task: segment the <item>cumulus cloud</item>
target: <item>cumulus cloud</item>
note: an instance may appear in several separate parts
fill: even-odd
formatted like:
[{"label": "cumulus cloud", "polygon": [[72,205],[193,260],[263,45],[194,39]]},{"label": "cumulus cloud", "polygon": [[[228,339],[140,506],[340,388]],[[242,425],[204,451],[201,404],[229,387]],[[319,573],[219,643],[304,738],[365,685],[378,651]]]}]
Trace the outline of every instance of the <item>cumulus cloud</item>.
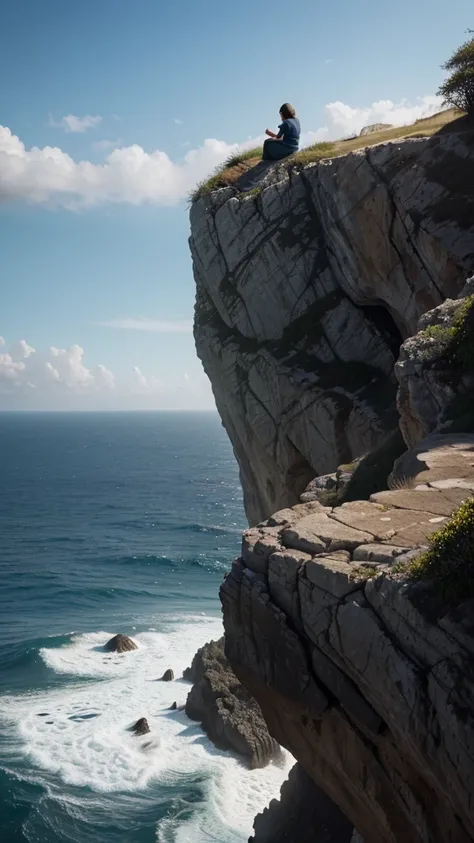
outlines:
[{"label": "cumulus cloud", "polygon": [[164,321],[145,318],[123,318],[108,321],[104,321],[96,323],[98,326],[124,330],[133,330],[160,333],[192,333],[192,324],[191,320],[185,321]]},{"label": "cumulus cloud", "polygon": [[342,136],[346,133],[359,133],[364,126],[376,123],[387,123],[396,126],[408,125],[421,118],[428,117],[441,110],[443,101],[441,97],[435,96],[427,96],[417,99],[413,104],[404,99],[398,103],[387,100],[381,100],[366,108],[354,108],[339,101],[328,104],[325,108],[325,113],[328,131],[328,135],[331,139]]},{"label": "cumulus cloud", "polygon": [[[0,196],[3,200],[22,199],[34,204],[49,204],[74,209],[88,208],[99,204],[116,203],[172,205],[185,198],[196,183],[206,177],[232,153],[252,147],[262,142],[263,136],[249,139],[242,144],[231,144],[215,139],[206,139],[200,147],[188,151],[181,160],[175,161],[158,149],[148,152],[136,144],[111,150],[103,163],[95,164],[89,161],[76,161],[59,147],[27,148],[9,128],[0,126]],[[301,138],[304,146],[318,141],[334,139],[358,132],[364,125],[380,122],[402,125],[432,114],[441,108],[440,97],[426,96],[413,103],[403,100],[397,104],[387,99],[377,102],[366,108],[354,108],[341,102],[329,103],[325,108],[325,125],[313,131],[306,131]]]},{"label": "cumulus cloud", "polygon": [[88,114],[82,117],[80,117],[70,114],[62,117],[59,121],[55,121],[53,117],[50,115],[49,124],[57,128],[61,128],[68,133],[83,133],[90,129],[95,127],[101,123],[102,117],[98,115],[94,116]]},{"label": "cumulus cloud", "polygon": [[12,345],[8,352],[0,353],[0,393],[19,393],[34,390],[64,394],[75,393],[94,392],[114,389],[115,381],[113,373],[101,364],[91,368],[86,367],[83,360],[84,352],[80,346],[75,344],[67,348],[49,347],[45,352],[39,352],[24,340],[20,340]]},{"label": "cumulus cloud", "polygon": [[162,375],[158,376],[130,363],[115,374],[102,364],[88,366],[85,362],[85,352],[79,345],[74,344],[66,348],[51,346],[44,350],[38,350],[23,339],[12,344],[7,351],[5,344],[0,348],[0,409],[172,409],[210,409],[215,406],[209,382],[197,360],[190,361],[190,373],[181,373],[170,366],[166,359],[161,365]]},{"label": "cumulus cloud", "polygon": [[132,367],[133,381],[132,391],[136,394],[136,392],[148,394],[158,394],[161,390],[160,380],[153,376],[146,376],[138,366]]}]

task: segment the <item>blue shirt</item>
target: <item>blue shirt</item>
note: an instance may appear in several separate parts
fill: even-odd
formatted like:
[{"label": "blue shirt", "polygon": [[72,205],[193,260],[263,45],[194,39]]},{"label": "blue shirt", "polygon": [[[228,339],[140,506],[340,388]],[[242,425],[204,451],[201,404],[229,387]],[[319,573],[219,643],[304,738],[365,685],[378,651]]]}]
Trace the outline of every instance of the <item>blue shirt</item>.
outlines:
[{"label": "blue shirt", "polygon": [[284,120],[279,127],[279,131],[278,138],[282,138],[282,142],[286,146],[294,150],[298,150],[299,146],[299,141],[301,130],[299,118],[289,118]]}]

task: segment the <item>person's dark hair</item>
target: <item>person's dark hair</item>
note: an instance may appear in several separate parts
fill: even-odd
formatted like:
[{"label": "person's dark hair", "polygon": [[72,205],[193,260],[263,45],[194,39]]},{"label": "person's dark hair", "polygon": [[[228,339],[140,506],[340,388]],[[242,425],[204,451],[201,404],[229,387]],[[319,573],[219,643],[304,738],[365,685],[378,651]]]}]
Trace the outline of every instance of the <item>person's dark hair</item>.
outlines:
[{"label": "person's dark hair", "polygon": [[280,109],[280,113],[284,119],[288,119],[296,117],[296,111],[294,107],[289,103],[284,103]]}]

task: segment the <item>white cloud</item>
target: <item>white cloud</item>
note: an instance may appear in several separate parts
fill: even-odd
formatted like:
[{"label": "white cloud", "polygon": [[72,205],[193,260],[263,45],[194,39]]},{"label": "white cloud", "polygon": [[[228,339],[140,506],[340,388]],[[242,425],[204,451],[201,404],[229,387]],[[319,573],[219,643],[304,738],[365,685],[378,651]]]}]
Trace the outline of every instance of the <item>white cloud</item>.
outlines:
[{"label": "white cloud", "polygon": [[[148,153],[138,144],[113,149],[100,165],[87,161],[76,161],[58,147],[28,148],[8,128],[0,126],[0,197],[4,200],[21,198],[31,203],[55,205],[77,210],[101,204],[116,203],[172,205],[185,198],[198,181],[206,177],[232,153],[262,143],[263,136],[247,140],[242,144],[231,144],[215,139],[206,139],[202,146],[188,151],[179,162],[172,161],[167,154],[157,149]],[[366,108],[354,108],[341,102],[329,103],[325,108],[326,124],[318,129],[305,132],[302,137],[302,146],[326,139],[335,139],[359,131],[365,125],[381,121],[401,126],[441,109],[440,97],[428,96],[420,98],[414,103],[403,100],[397,104],[387,100],[377,102]]]},{"label": "white cloud", "polygon": [[90,369],[85,366],[83,360],[84,350],[75,344],[66,349],[52,346],[43,352],[38,352],[24,340],[12,344],[9,352],[0,354],[0,394],[27,392],[34,388],[41,391],[66,394],[70,392],[74,393],[93,392],[113,389],[115,384],[114,375],[104,366],[100,364]]},{"label": "white cloud", "polygon": [[53,117],[50,114],[49,121],[50,125],[55,127],[64,129],[65,132],[70,133],[83,133],[90,129],[95,127],[101,123],[102,117],[98,115],[94,116],[90,115],[86,115],[82,117],[78,117],[72,114],[70,114],[62,117],[59,121],[55,121]]},{"label": "white cloud", "polygon": [[129,330],[144,331],[160,333],[192,333],[192,321],[163,321],[145,318],[124,318],[98,322],[97,325],[103,327],[125,330]]},{"label": "white cloud", "polygon": [[343,136],[348,133],[359,133],[364,126],[376,123],[387,123],[396,126],[408,125],[421,118],[430,116],[441,110],[443,102],[442,98],[437,96],[427,96],[418,98],[413,104],[405,99],[397,103],[387,100],[381,100],[365,108],[354,108],[339,101],[328,104],[325,108],[325,113],[328,139],[333,139]]},{"label": "white cloud", "polygon": [[176,118],[175,117],[174,122],[175,124],[180,126],[183,125],[184,121],[182,119]]},{"label": "white cloud", "polygon": [[148,394],[157,394],[161,392],[161,385],[159,380],[153,376],[145,376],[141,369],[137,366],[132,367],[133,379],[132,392],[134,393],[138,392]]}]

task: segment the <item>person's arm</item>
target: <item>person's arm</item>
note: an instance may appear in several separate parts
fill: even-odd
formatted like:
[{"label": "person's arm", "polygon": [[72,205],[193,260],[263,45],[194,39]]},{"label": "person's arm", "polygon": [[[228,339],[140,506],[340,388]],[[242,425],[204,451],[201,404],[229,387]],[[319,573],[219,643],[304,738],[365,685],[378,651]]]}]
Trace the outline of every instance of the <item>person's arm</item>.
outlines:
[{"label": "person's arm", "polygon": [[268,128],[265,130],[265,134],[272,138],[272,139],[279,140],[282,138],[269,129]]}]

